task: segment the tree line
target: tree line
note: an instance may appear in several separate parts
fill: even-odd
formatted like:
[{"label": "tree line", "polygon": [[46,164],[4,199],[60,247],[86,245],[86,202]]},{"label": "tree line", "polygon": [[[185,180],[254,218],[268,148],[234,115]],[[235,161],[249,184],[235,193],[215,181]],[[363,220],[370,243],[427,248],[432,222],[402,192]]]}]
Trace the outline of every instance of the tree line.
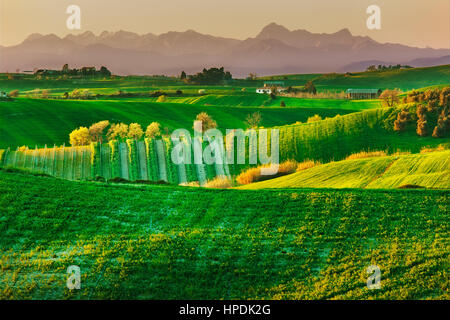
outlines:
[{"label": "tree line", "polygon": [[69,68],[68,64],[64,64],[61,70],[38,69],[33,73],[37,76],[58,76],[62,75],[73,76],[79,76],[86,77],[90,76],[95,77],[95,76],[102,77],[110,77],[111,73],[104,65],[98,70],[94,67],[83,67],[79,69],[73,68],[74,69]]},{"label": "tree line", "polygon": [[[107,141],[132,139],[139,140],[144,136],[148,138],[156,138],[169,135],[169,130],[166,126],[162,132],[161,128],[161,124],[157,122],[153,122],[148,125],[144,131],[140,124],[136,123],[127,124],[123,123],[111,123],[107,120],[103,120],[93,124],[89,127],[82,126],[72,131],[69,135],[69,141],[72,146],[81,146],[88,145],[93,142],[97,142],[101,144],[106,139]],[[217,122],[209,115],[205,112],[201,112],[196,117],[195,121],[201,121],[202,123],[201,131],[204,132],[213,128],[217,128]]]},{"label": "tree line", "polygon": [[374,71],[378,71],[395,70],[404,69],[408,69],[412,68],[411,66],[407,65],[399,65],[401,64],[393,65],[388,65],[388,66],[379,64],[378,67],[376,65],[372,65],[368,67],[367,67],[366,71],[372,72]]},{"label": "tree line", "polygon": [[225,82],[232,80],[232,74],[228,71],[224,71],[224,67],[218,68],[214,67],[209,69],[204,68],[202,71],[193,75],[187,75],[184,70],[181,72],[180,79],[192,84],[208,84],[206,85],[222,84]]},{"label": "tree line", "polygon": [[394,122],[394,130],[400,132],[405,131],[409,124],[416,123],[416,133],[420,136],[425,137],[431,135],[436,138],[446,137],[450,132],[450,87],[445,87],[441,89],[430,89],[423,92],[413,91],[405,96],[402,100],[403,103],[408,104],[414,103],[416,107],[414,112],[410,112],[415,109],[404,108],[397,114],[397,118]]},{"label": "tree line", "polygon": [[72,146],[80,146],[87,145],[93,142],[103,143],[105,138],[109,141],[128,138],[138,140],[144,135],[149,138],[157,137],[161,135],[161,125],[157,122],[153,122],[147,126],[145,133],[144,132],[140,124],[136,123],[127,124],[121,123],[111,123],[107,120],[103,120],[92,124],[89,128],[82,126],[72,131],[69,135],[69,141]]}]

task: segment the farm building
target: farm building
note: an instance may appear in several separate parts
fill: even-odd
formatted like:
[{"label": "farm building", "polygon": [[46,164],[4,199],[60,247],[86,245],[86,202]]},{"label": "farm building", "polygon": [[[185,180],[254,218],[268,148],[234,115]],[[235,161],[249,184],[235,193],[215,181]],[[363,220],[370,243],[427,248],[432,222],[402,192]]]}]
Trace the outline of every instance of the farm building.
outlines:
[{"label": "farm building", "polygon": [[347,99],[374,99],[378,98],[381,93],[381,89],[347,89],[346,91],[346,95]]},{"label": "farm building", "polygon": [[7,93],[3,91],[0,91],[0,98],[6,98],[7,97]]},{"label": "farm building", "polygon": [[[258,88],[256,89],[256,93],[265,94],[271,94],[272,92],[272,88],[274,87],[261,87],[263,88]],[[286,88],[282,87],[277,87],[276,90],[278,92],[282,92],[286,91]]]},{"label": "farm building", "polygon": [[272,90],[271,89],[270,87],[261,87],[263,88],[258,88],[256,89],[256,93],[265,94],[270,94]]},{"label": "farm building", "polygon": [[282,92],[286,91],[286,88],[283,87],[283,82],[271,81],[273,82],[266,82],[264,83],[264,87],[256,89],[256,93],[265,94],[271,94],[272,92],[272,88],[276,86],[277,92]]}]

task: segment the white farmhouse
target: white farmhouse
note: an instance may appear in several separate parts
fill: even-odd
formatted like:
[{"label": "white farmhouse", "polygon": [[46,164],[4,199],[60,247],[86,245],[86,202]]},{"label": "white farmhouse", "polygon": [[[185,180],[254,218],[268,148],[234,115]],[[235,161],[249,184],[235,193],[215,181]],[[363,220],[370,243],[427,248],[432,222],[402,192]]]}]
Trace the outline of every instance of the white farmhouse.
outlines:
[{"label": "white farmhouse", "polygon": [[281,86],[269,86],[269,85],[265,83],[264,86],[265,87],[258,88],[256,89],[256,93],[265,94],[271,94],[272,92],[272,88],[276,87],[276,91],[279,93],[280,92],[285,92],[286,90],[287,89]]},{"label": "white farmhouse", "polygon": [[267,87],[261,87],[263,88],[258,88],[256,89],[256,93],[265,94],[271,94],[272,91],[271,88]]}]

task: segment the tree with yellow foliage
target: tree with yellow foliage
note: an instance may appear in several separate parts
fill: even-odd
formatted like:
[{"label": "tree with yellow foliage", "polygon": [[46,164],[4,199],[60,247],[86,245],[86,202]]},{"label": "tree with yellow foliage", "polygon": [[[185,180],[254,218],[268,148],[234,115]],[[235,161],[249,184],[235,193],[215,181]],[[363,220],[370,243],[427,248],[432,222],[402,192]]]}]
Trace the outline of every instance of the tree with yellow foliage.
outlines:
[{"label": "tree with yellow foliage", "polygon": [[129,126],[128,137],[136,140],[140,139],[143,135],[144,133],[139,123],[131,123]]},{"label": "tree with yellow foliage", "polygon": [[322,117],[319,115],[315,114],[314,116],[310,117],[308,117],[307,122],[308,123],[310,123],[320,121],[322,120]]},{"label": "tree with yellow foliage", "polygon": [[109,122],[108,120],[104,120],[93,124],[89,127],[89,132],[91,139],[91,141],[102,143],[103,142],[104,130],[109,126]]},{"label": "tree with yellow foliage", "polygon": [[114,140],[118,138],[124,139],[127,137],[128,133],[128,125],[121,123],[117,124],[112,124],[110,128],[107,133],[108,142],[109,141]]},{"label": "tree with yellow foliage", "polygon": [[195,121],[201,121],[202,128],[196,128],[194,125],[194,129],[201,129],[202,134],[203,133],[208,130],[210,129],[217,128],[217,124],[215,120],[205,112],[200,112],[196,117]]},{"label": "tree with yellow foliage", "polygon": [[90,140],[89,129],[85,127],[79,127],[79,128],[72,131],[69,135],[69,140],[71,145],[74,146],[81,146],[89,144]]},{"label": "tree with yellow foliage", "polygon": [[384,105],[388,107],[392,107],[396,105],[400,100],[399,96],[401,92],[397,89],[391,90],[387,89],[382,92],[382,93],[379,97],[379,99],[381,99]]},{"label": "tree with yellow foliage", "polygon": [[166,100],[166,96],[164,95],[160,95],[157,100],[156,102],[165,102]]},{"label": "tree with yellow foliage", "polygon": [[157,122],[152,122],[147,128],[145,134],[147,138],[153,138],[157,137],[161,135],[160,126],[161,125]]}]

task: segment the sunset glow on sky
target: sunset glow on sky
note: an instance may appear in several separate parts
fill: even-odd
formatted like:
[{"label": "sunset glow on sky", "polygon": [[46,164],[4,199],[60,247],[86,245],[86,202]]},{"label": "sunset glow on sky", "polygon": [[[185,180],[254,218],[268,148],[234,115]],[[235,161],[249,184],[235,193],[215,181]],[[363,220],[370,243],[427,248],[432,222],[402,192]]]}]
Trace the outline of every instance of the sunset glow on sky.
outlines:
[{"label": "sunset glow on sky", "polygon": [[[304,29],[313,32],[332,33],[347,27],[354,35],[367,35],[378,41],[398,43],[421,47],[450,48],[450,0],[444,0],[308,0],[230,0],[226,1],[208,0],[126,0],[0,0],[1,5],[0,38],[0,45],[17,45],[32,33],[53,34],[61,36],[71,33],[91,31],[97,34],[105,30],[110,31],[126,30],[141,34],[150,33],[158,34],[170,31],[184,31],[190,29],[211,35],[243,39],[255,36],[267,24],[275,22],[284,26],[291,30]],[[366,26],[366,8],[373,4],[380,6],[382,11],[382,30],[368,30]],[[66,28],[67,7],[73,4],[80,6],[82,26],[80,31],[74,32]]]}]

